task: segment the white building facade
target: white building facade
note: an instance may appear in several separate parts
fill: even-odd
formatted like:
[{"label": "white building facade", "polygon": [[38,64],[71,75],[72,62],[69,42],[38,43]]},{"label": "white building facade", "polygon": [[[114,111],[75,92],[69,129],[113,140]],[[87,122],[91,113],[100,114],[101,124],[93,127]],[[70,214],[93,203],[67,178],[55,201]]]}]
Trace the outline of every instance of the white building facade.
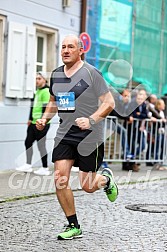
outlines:
[{"label": "white building facade", "polygon": [[[35,89],[35,76],[37,71],[42,71],[47,73],[48,79],[52,70],[61,64],[60,51],[61,42],[64,36],[68,34],[74,34],[79,35],[80,31],[81,15],[81,0],[14,0],[1,0],[0,3],[0,170],[14,169],[18,166],[24,164],[25,160],[25,149],[24,144],[30,107],[30,99],[33,97]],[[55,135],[58,124],[58,119],[56,116],[47,135],[47,148],[49,155],[49,163],[51,166],[51,153],[53,146],[53,139]],[[39,154],[35,143],[34,148],[33,162],[34,166],[41,166]]]}]

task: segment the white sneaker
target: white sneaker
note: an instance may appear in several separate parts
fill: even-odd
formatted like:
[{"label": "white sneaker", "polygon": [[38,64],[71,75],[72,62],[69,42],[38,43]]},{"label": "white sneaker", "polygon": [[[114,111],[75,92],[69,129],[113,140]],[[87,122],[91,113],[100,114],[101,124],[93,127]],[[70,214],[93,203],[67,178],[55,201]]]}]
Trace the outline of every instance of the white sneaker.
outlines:
[{"label": "white sneaker", "polygon": [[51,174],[51,173],[48,168],[40,167],[42,168],[37,169],[39,170],[34,171],[34,174],[41,175],[45,175],[46,176]]},{"label": "white sneaker", "polygon": [[31,165],[29,164],[25,164],[21,166],[16,168],[17,171],[26,172],[32,172],[33,170]]},{"label": "white sneaker", "polygon": [[71,171],[75,172],[79,172],[79,167],[76,167],[72,166]]}]

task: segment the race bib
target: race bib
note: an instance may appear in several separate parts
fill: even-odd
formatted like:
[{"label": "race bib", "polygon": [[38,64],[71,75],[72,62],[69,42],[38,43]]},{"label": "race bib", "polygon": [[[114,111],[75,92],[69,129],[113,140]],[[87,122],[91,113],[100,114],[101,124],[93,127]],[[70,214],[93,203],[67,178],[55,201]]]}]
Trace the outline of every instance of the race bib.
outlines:
[{"label": "race bib", "polygon": [[74,111],[75,109],[75,93],[73,92],[57,92],[56,95],[56,103],[59,111]]}]

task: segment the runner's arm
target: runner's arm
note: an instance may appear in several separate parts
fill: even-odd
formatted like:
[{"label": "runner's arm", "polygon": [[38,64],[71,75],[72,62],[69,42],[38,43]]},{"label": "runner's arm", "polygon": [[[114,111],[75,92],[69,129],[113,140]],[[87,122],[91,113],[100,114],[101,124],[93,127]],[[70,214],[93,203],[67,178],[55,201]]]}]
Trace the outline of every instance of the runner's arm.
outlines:
[{"label": "runner's arm", "polygon": [[50,99],[47,105],[44,113],[41,119],[38,119],[36,122],[36,126],[38,130],[42,130],[44,128],[48,121],[50,121],[58,111],[55,101],[55,100],[54,96],[50,95]]},{"label": "runner's arm", "polygon": [[97,123],[105,118],[115,107],[115,102],[113,97],[110,91],[104,94],[99,97],[101,103],[99,107],[96,112],[89,116],[96,122],[94,123]]},{"label": "runner's arm", "polygon": [[95,124],[101,121],[102,120],[114,109],[115,105],[114,99],[110,91],[108,91],[108,92],[104,94],[99,97],[101,103],[98,109],[93,114],[89,116],[89,118],[83,117],[77,118],[75,121],[77,126],[82,130],[89,129],[91,127],[90,118],[92,118]]}]

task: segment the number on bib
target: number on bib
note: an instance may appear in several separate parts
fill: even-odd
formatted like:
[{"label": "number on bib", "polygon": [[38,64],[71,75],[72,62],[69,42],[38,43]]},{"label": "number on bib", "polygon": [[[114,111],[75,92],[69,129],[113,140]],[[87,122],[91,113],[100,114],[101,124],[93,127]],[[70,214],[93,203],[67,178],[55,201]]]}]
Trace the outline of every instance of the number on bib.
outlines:
[{"label": "number on bib", "polygon": [[75,93],[73,92],[59,92],[57,93],[56,94],[56,103],[59,111],[75,111]]}]

